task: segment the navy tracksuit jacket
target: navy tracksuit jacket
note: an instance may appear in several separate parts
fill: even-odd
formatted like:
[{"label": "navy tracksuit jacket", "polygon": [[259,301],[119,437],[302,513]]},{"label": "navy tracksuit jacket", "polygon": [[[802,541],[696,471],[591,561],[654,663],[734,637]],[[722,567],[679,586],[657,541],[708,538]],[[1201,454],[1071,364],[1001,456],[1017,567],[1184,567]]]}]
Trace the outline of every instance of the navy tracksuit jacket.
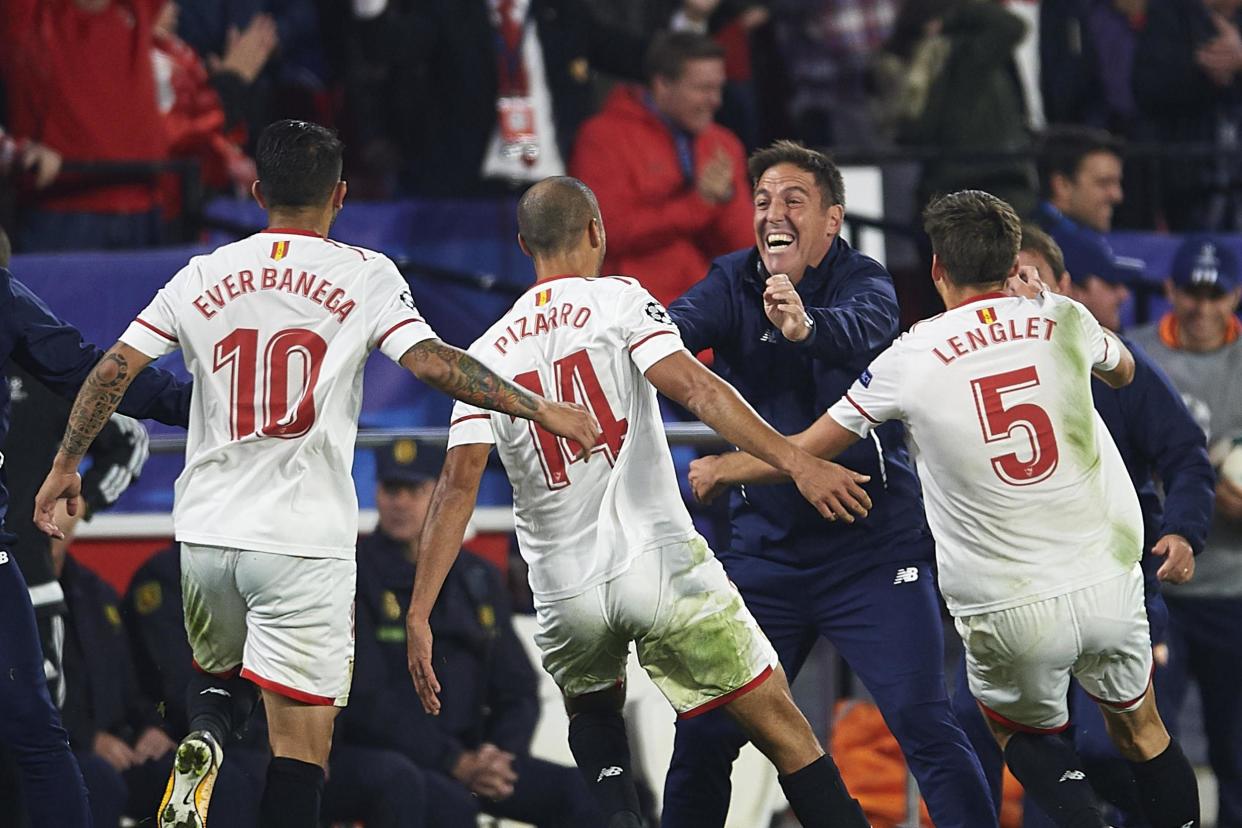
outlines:
[{"label": "navy tracksuit jacket", "polygon": [[[83,779],[69,749],[67,738],[47,689],[36,623],[25,581],[7,548],[15,538],[9,531],[0,529],[0,709],[7,711],[0,719],[0,740],[13,751],[21,768],[31,821],[34,827],[78,828],[90,824]],[[7,270],[0,267],[0,365],[11,360],[60,395],[72,400],[103,352],[83,339],[77,330],[61,320]],[[164,371],[149,367],[135,378],[120,406],[121,413],[183,426],[187,424],[191,387]],[[9,423],[9,384],[0,381],[0,444],[4,439]],[[0,484],[0,521],[7,510],[7,494]]]}]

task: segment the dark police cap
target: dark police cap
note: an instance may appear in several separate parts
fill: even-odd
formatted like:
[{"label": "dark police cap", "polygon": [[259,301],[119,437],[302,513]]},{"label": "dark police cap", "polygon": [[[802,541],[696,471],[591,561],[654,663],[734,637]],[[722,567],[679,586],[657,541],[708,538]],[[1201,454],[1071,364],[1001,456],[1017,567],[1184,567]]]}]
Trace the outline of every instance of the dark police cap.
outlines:
[{"label": "dark police cap", "polygon": [[418,483],[434,480],[438,477],[444,458],[444,450],[437,446],[409,439],[401,439],[376,450],[376,478],[379,483]]}]

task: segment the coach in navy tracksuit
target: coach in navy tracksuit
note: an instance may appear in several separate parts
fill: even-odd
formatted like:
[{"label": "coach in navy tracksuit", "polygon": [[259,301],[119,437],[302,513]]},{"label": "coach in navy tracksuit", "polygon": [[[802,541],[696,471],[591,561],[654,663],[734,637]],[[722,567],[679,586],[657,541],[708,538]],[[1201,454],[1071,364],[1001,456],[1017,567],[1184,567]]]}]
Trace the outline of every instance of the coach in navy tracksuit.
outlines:
[{"label": "coach in navy tracksuit", "polygon": [[[731,496],[732,540],[718,556],[778,653],[786,673],[795,677],[816,638],[828,637],[870,691],[907,758],[939,828],[984,828],[997,822],[980,766],[951,710],[944,679],[942,621],[932,565],[934,553],[918,485],[897,423],[890,423],[837,458],[841,464],[872,477],[866,488],[874,504],[870,516],[849,525],[826,522],[788,485],[735,490]],[[754,155],[749,170],[756,181],[755,224],[758,247],[717,258],[707,276],[669,307],[689,350],[714,349],[714,367],[778,430],[789,435],[803,430],[842,396],[875,355],[893,342],[898,330],[898,307],[891,278],[881,266],[837,238],[844,210],[842,178],[829,158],[784,142]],[[722,711],[678,721],[674,753],[666,784],[663,820],[665,828],[722,827],[728,809],[731,765],[747,737]]]},{"label": "coach in navy tracksuit", "polygon": [[[1135,359],[1135,376],[1128,386],[1114,390],[1098,379],[1092,381],[1094,406],[1116,444],[1138,494],[1144,522],[1145,601],[1152,642],[1161,643],[1167,630],[1168,611],[1160,591],[1160,580],[1182,583],[1193,574],[1193,556],[1203,549],[1211,519],[1216,479],[1208,458],[1204,434],[1165,374],[1142,350],[1123,338]],[[1023,231],[1021,262],[1037,267],[1045,282],[1084,304],[1105,327],[1120,328],[1119,308],[1127,293],[1107,287],[1124,285],[1131,276],[1125,263],[1114,258],[1110,249],[1088,230],[1061,232],[1063,249],[1047,235],[1028,226]],[[1132,814],[1139,811],[1135,781],[1106,734],[1103,718],[1094,703],[1076,682],[1070,692],[1074,739],[1094,788],[1109,802]],[[1004,760],[967,688],[964,662],[954,698],[956,713],[974,743],[995,796],[999,794]],[[1029,826],[1053,824],[1028,802],[1025,824]],[[1157,492],[1154,477],[1162,481],[1163,503]]]},{"label": "coach in navy tracksuit", "polygon": [[[86,791],[57,710],[48,693],[38,632],[26,583],[7,549],[15,537],[6,530],[0,530],[0,711],[0,739],[12,749],[21,767],[31,822],[34,827],[74,828],[90,825]],[[12,359],[36,379],[71,401],[102,354],[100,349],[83,341],[81,333],[56,317],[30,290],[0,267],[0,365]],[[147,368],[134,380],[119,408],[128,415],[185,426],[189,417],[190,387],[162,370]],[[9,383],[0,381],[0,443],[8,427]],[[7,493],[0,486],[0,521],[7,508]]]}]

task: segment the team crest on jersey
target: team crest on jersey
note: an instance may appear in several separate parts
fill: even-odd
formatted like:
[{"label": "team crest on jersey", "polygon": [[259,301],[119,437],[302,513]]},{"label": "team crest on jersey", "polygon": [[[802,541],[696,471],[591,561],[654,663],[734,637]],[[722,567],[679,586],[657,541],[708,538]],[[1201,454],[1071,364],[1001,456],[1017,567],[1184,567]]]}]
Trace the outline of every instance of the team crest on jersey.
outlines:
[{"label": "team crest on jersey", "polygon": [[546,288],[537,292],[535,299],[535,307],[541,307],[547,305],[551,302],[552,292],[552,288]]},{"label": "team crest on jersey", "polygon": [[978,319],[984,324],[994,324],[997,320],[996,313],[992,307],[986,307],[976,311]]},{"label": "team crest on jersey", "polygon": [[271,258],[276,261],[280,261],[288,255],[290,243],[287,239],[281,241],[273,242],[271,253]]}]

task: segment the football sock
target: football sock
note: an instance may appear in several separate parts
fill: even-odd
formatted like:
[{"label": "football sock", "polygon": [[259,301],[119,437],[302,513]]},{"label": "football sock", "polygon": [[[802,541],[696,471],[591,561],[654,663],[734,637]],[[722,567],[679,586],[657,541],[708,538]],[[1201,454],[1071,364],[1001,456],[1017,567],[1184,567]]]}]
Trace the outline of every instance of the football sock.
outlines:
[{"label": "football sock", "polygon": [[250,681],[237,677],[225,679],[195,671],[190,680],[187,689],[187,710],[190,731],[204,730],[210,733],[221,747],[227,747],[232,736],[241,734],[258,700],[258,690]]},{"label": "football sock", "polygon": [[604,814],[616,825],[626,825],[622,814],[631,814],[637,817],[640,813],[639,799],[631,770],[631,760],[624,720],[620,712],[586,712],[573,715],[569,725],[569,743],[577,765],[592,794],[600,804]]},{"label": "football sock", "polygon": [[265,787],[260,808],[260,828],[319,828],[320,807],[325,782],[323,769],[317,765],[286,757],[274,757],[268,767]]},{"label": "football sock", "polygon": [[1158,756],[1145,762],[1129,762],[1139,793],[1140,808],[1147,822],[1154,828],[1182,828],[1200,826],[1200,814],[1197,781],[1193,770],[1176,740],[1171,740],[1169,746]]},{"label": "football sock", "polygon": [[793,773],[779,778],[780,784],[792,809],[804,828],[867,828],[869,823],[859,803],[851,797],[832,758],[825,754],[810,764]]},{"label": "football sock", "polygon": [[1006,763],[1025,790],[1057,825],[1066,828],[1106,828],[1080,759],[1071,743],[1059,734],[1014,733],[1004,750]]}]

